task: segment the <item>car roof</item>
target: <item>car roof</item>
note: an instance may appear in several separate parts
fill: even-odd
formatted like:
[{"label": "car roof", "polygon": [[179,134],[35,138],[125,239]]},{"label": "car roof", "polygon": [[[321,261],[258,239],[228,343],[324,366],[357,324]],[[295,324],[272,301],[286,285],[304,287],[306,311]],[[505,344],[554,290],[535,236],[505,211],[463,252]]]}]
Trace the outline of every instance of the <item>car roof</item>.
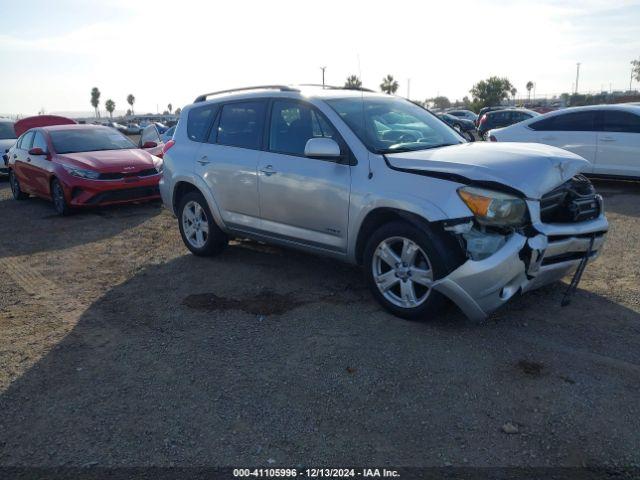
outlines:
[{"label": "car roof", "polygon": [[110,127],[102,125],[84,124],[71,124],[69,125],[56,125],[39,127],[39,128],[48,132],[57,131],[82,130],[103,130],[113,132],[113,129]]}]

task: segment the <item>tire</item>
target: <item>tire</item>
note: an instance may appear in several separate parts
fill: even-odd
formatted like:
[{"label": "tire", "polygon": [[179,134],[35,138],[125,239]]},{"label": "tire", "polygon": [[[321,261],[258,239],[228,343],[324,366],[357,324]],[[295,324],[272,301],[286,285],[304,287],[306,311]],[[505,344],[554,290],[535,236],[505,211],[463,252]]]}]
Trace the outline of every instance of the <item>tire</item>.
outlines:
[{"label": "tire", "polygon": [[460,125],[456,123],[456,124],[453,125],[453,127],[458,133],[462,135],[463,134],[462,130],[461,125]]},{"label": "tire", "polygon": [[178,220],[180,232],[183,240],[186,246],[194,255],[201,256],[214,256],[220,254],[226,247],[228,243],[228,237],[216,224],[206,201],[203,195],[199,192],[189,192],[181,199],[178,210]]},{"label": "tire", "polygon": [[13,170],[9,170],[9,182],[11,187],[12,193],[14,199],[20,201],[28,199],[29,195],[21,190],[18,179],[17,179]]},{"label": "tire", "polygon": [[[464,262],[459,246],[447,238],[444,233],[436,234],[427,226],[420,228],[410,223],[402,221],[395,221],[379,227],[370,238],[364,250],[363,261],[366,282],[378,302],[387,310],[396,316],[410,320],[427,320],[438,315],[446,304],[446,297],[429,287],[428,283],[443,278]],[[406,244],[409,248],[403,262],[403,253]],[[394,263],[400,259],[400,264],[391,265],[388,260]],[[396,256],[388,255],[388,248]],[[413,298],[409,295],[412,290]]]},{"label": "tire", "polygon": [[71,213],[71,209],[68,204],[64,195],[64,191],[59,181],[54,178],[51,183],[51,195],[54,208],[57,213],[61,216],[66,216]]}]

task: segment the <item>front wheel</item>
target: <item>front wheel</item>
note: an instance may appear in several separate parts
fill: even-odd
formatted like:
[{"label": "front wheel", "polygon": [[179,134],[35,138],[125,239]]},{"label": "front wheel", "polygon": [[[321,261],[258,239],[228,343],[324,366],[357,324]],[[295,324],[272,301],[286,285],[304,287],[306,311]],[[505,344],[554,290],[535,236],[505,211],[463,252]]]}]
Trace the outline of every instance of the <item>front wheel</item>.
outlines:
[{"label": "front wheel", "polygon": [[9,180],[12,192],[13,198],[20,201],[28,199],[29,195],[21,190],[19,182],[13,170],[9,170]]},{"label": "front wheel", "polygon": [[59,215],[64,216],[68,215],[71,210],[66,200],[63,189],[60,183],[57,179],[53,179],[51,185],[51,194],[54,208]]},{"label": "front wheel", "polygon": [[458,265],[456,251],[454,245],[447,245],[443,239],[429,231],[405,222],[398,221],[382,226],[372,235],[365,248],[364,257],[365,279],[374,296],[383,307],[395,315],[404,318],[414,320],[423,320],[438,315],[446,303],[445,297],[433,289],[433,282],[444,277]]},{"label": "front wheel", "polygon": [[183,241],[189,250],[194,254],[200,256],[213,256],[222,252],[228,243],[228,237],[216,224],[205,199],[200,192],[190,192],[183,197],[180,203],[179,211],[179,228]]}]

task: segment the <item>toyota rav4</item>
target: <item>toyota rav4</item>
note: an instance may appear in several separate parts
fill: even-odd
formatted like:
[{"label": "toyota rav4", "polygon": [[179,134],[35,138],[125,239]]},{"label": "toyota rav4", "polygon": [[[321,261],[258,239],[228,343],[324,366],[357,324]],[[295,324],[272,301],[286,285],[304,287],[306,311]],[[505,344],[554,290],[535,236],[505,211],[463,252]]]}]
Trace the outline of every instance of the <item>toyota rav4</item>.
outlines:
[{"label": "toyota rav4", "polygon": [[449,298],[470,318],[482,319],[516,295],[553,282],[576,270],[575,281],[588,261],[599,253],[608,227],[601,198],[580,171],[589,165],[579,156],[557,148],[533,144],[468,142],[427,110],[395,96],[336,88],[267,86],[204,94],[184,108],[172,140],[165,145],[164,169],[159,188],[165,205],[175,213],[184,243],[195,255],[215,255],[222,251],[231,237],[241,237],[293,247],[361,265],[374,296],[384,307],[399,317],[421,319],[435,315]]}]

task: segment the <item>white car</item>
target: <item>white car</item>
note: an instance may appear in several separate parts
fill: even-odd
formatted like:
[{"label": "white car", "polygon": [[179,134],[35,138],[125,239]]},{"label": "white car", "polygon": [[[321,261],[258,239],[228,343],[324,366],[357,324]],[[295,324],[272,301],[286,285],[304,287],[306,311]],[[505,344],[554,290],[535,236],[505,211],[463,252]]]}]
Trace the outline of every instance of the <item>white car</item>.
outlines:
[{"label": "white car", "polygon": [[9,150],[16,142],[16,136],[14,128],[14,122],[8,119],[0,118],[0,176],[4,176],[8,174],[8,157],[7,155]]},{"label": "white car", "polygon": [[451,110],[446,112],[447,114],[452,115],[456,117],[466,119],[471,121],[476,122],[478,118],[478,115],[473,112],[469,110]]},{"label": "white car", "polygon": [[506,142],[526,142],[541,143],[562,148],[577,154],[586,159],[590,163],[582,173],[599,176],[640,178],[640,105],[619,104],[578,107],[551,112],[504,128],[490,130],[487,135],[489,141]]}]

